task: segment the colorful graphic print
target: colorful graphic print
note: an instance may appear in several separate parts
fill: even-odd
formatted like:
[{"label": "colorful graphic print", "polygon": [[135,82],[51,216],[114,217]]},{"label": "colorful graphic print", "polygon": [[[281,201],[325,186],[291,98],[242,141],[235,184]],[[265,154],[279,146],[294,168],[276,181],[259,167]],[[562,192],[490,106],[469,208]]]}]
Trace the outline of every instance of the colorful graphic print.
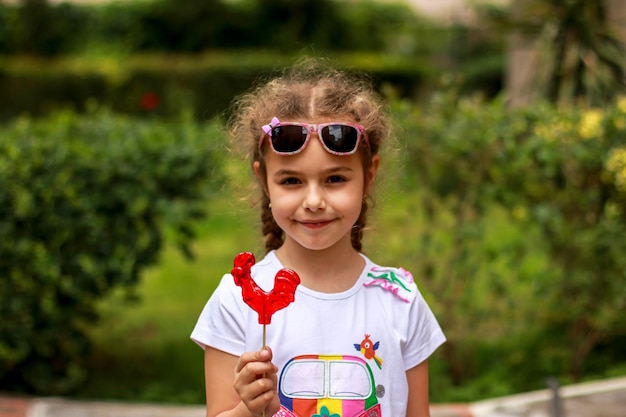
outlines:
[{"label": "colorful graphic print", "polygon": [[408,271],[402,268],[395,269],[389,268],[373,267],[368,274],[368,280],[363,284],[365,287],[378,286],[390,292],[404,302],[410,302],[409,297],[412,291],[403,281],[403,278],[410,283],[414,282],[412,274]]},{"label": "colorful graphic print", "polygon": [[383,360],[375,354],[376,351],[379,347],[379,341],[373,343],[371,339],[369,334],[365,334],[365,338],[361,342],[360,344],[354,344],[355,349],[363,354],[365,358],[369,360],[373,359],[380,370],[382,368]]},{"label": "colorful graphic print", "polygon": [[275,416],[282,417],[380,417],[381,413],[376,394],[374,377],[370,367],[364,360],[358,357],[349,355],[301,355],[290,360],[281,371],[278,390],[282,409]]}]

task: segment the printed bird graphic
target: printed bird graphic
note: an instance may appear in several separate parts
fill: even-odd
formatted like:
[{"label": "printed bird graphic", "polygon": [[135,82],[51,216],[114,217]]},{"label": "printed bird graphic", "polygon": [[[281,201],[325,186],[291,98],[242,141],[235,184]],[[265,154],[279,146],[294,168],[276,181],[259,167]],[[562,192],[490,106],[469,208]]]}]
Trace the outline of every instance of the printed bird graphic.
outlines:
[{"label": "printed bird graphic", "polygon": [[365,334],[365,338],[361,342],[360,344],[354,344],[354,347],[363,354],[366,359],[373,359],[380,370],[382,366],[383,361],[380,357],[376,356],[375,352],[379,347],[379,342],[373,343],[371,339],[369,334]]}]

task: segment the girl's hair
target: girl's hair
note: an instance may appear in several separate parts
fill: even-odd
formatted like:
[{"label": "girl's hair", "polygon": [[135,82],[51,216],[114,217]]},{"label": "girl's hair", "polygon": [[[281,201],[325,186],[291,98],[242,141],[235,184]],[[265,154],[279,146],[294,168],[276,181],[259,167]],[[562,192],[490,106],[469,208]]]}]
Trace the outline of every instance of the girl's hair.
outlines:
[{"label": "girl's hair", "polygon": [[[388,120],[382,106],[382,100],[365,78],[335,69],[316,59],[306,59],[287,69],[281,75],[255,88],[238,98],[234,103],[232,116],[228,124],[232,149],[243,149],[252,162],[260,161],[260,172],[265,178],[266,170],[264,158],[264,147],[258,148],[263,125],[268,124],[273,117],[290,120],[311,119],[320,117],[338,119],[348,118],[364,126],[369,146],[360,146],[359,150],[366,177],[372,162],[372,156],[379,154],[382,143],[389,137]],[[260,202],[262,211],[261,218],[266,251],[277,249],[284,243],[284,232],[274,220],[269,205],[269,197],[264,191]],[[369,206],[365,194],[360,215],[351,232],[352,247],[361,252],[363,231],[366,224],[366,217]],[[261,185],[262,190],[267,189],[266,179]]]}]

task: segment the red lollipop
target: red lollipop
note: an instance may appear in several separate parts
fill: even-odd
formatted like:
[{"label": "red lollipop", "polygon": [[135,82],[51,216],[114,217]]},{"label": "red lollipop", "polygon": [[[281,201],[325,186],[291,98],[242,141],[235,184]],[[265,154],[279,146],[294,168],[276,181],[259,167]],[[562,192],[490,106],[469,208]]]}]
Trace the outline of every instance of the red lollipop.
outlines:
[{"label": "red lollipop", "polygon": [[234,260],[234,266],[231,273],[237,286],[241,287],[243,300],[250,307],[257,312],[259,324],[267,325],[271,323],[271,317],[275,312],[288,306],[294,299],[295,291],[300,282],[300,278],[294,270],[284,268],[278,271],[275,276],[274,287],[270,292],[266,292],[258,286],[251,276],[250,270],[255,263],[255,256],[247,251],[236,256]]},{"label": "red lollipop", "polygon": [[[241,287],[243,300],[247,305],[257,312],[259,324],[263,324],[263,348],[266,344],[266,325],[270,324],[273,313],[288,306],[294,299],[295,291],[300,282],[300,278],[295,271],[284,268],[278,271],[275,276],[274,287],[269,293],[260,288],[251,276],[251,268],[255,263],[255,258],[253,254],[248,252],[244,252],[237,255],[234,260],[234,266],[231,273],[237,286]],[[261,415],[265,417],[265,410]]]}]

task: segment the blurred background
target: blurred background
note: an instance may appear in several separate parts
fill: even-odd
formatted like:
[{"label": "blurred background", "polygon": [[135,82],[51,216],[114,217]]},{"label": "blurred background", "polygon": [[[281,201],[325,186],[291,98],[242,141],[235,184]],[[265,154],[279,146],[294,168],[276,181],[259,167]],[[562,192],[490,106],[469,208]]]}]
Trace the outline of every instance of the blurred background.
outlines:
[{"label": "blurred background", "polygon": [[367,74],[386,101],[395,123],[395,140],[387,147],[364,252],[379,262],[410,269],[449,338],[431,360],[431,397],[433,402],[472,401],[545,387],[548,377],[566,383],[626,375],[626,101],[625,78],[626,4],[619,0],[414,1],[334,0],[78,1],[0,0],[0,392],[194,404],[204,403],[202,351],[188,337],[206,300],[240,251],[264,253],[249,165],[227,152],[223,128],[232,98],[302,57],[322,57],[344,69]]}]

